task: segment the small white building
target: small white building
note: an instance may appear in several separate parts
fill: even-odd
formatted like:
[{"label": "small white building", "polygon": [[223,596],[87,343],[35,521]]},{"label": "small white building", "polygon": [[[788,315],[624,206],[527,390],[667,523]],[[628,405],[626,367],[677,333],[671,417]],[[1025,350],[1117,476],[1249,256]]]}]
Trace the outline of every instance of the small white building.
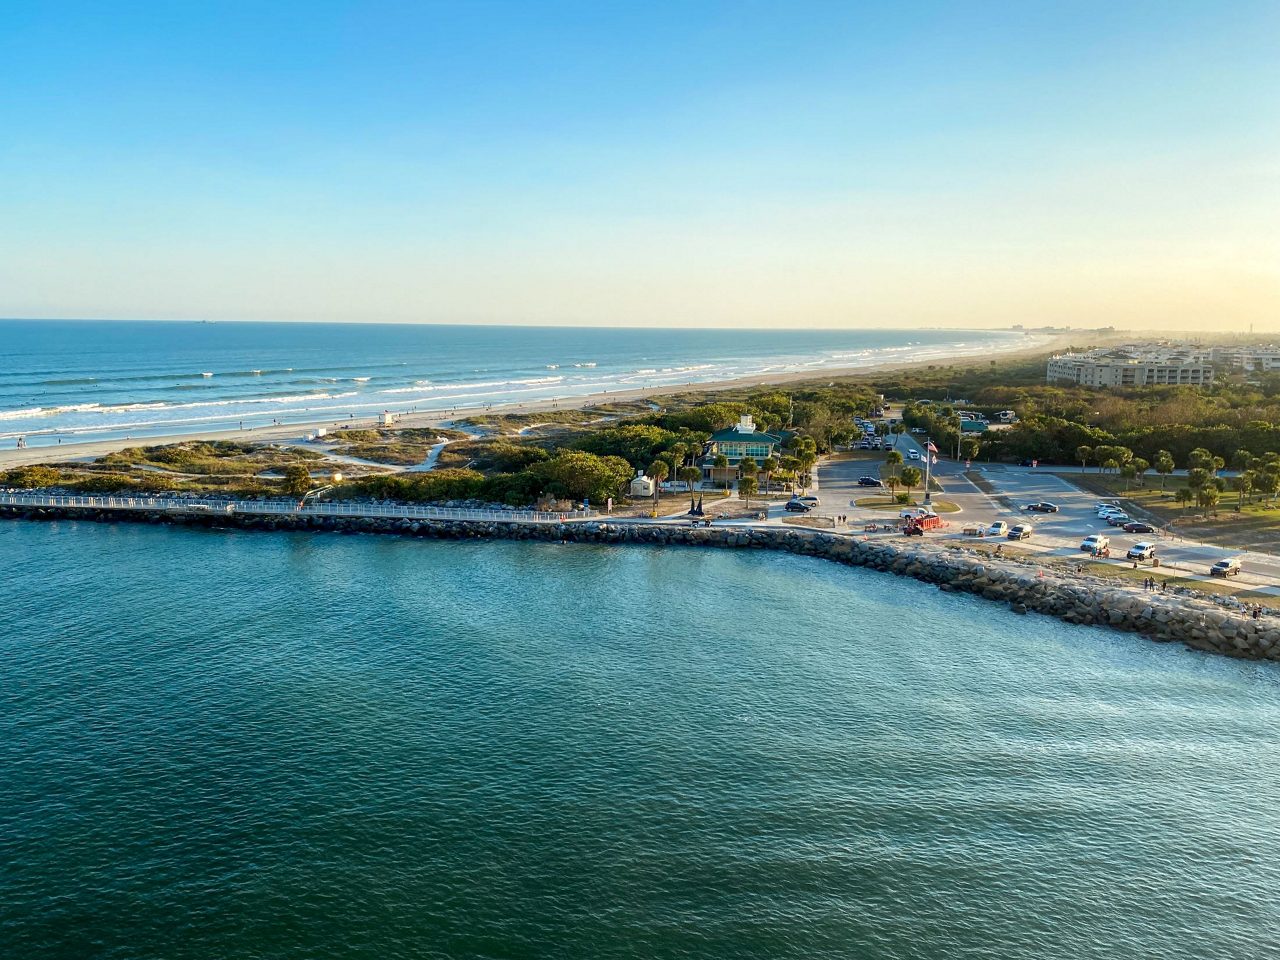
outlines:
[{"label": "small white building", "polygon": [[630,482],[629,491],[630,496],[634,498],[639,498],[652,497],[655,489],[655,483],[654,479],[646,476],[643,471],[637,471],[637,476]]}]

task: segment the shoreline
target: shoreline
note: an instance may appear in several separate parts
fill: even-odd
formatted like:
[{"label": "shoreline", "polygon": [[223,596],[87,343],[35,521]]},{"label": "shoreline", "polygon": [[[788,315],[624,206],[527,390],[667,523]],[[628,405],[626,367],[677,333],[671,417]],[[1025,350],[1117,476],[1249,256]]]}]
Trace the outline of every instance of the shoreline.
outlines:
[{"label": "shoreline", "polygon": [[[1033,346],[1021,346],[1008,350],[976,355],[962,354],[955,357],[894,361],[863,366],[752,375],[716,381],[695,382],[538,400],[495,403],[491,405],[412,413],[396,413],[395,428],[439,428],[468,417],[534,413],[555,410],[582,410],[594,405],[634,402],[685,393],[714,392],[763,386],[820,382],[863,376],[873,376],[990,357],[1011,360],[1053,351],[1070,338],[1057,335]],[[101,457],[126,448],[198,441],[235,440],[250,442],[293,441],[318,428],[370,429],[379,427],[378,415],[348,419],[313,419],[259,427],[197,430],[176,433],[94,440],[83,440],[17,449],[9,445],[0,451],[0,469]]]}]

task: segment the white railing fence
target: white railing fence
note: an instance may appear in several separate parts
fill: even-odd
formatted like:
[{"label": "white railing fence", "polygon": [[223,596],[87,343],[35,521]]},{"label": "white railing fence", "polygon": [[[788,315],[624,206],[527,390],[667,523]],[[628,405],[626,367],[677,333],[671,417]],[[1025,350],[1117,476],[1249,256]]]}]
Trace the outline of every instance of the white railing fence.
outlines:
[{"label": "white railing fence", "polygon": [[326,501],[312,501],[301,505],[295,500],[228,500],[133,496],[55,495],[1,492],[0,506],[72,508],[177,513],[266,515],[283,516],[326,516],[344,518],[368,518],[509,521],[532,523],[548,523],[593,516],[595,511],[571,511],[563,514],[528,510],[511,511],[438,507],[397,503],[369,503]]}]

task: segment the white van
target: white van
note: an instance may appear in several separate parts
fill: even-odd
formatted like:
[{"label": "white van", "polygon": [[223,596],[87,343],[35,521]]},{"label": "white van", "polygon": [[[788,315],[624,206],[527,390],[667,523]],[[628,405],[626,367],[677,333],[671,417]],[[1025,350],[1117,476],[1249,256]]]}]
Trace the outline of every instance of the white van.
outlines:
[{"label": "white van", "polygon": [[991,523],[986,532],[986,537],[1005,537],[1008,533],[1009,527],[1007,523],[1003,521],[996,521]]},{"label": "white van", "polygon": [[1080,550],[1085,552],[1096,553],[1109,549],[1109,536],[1094,534],[1084,538],[1080,545]]}]

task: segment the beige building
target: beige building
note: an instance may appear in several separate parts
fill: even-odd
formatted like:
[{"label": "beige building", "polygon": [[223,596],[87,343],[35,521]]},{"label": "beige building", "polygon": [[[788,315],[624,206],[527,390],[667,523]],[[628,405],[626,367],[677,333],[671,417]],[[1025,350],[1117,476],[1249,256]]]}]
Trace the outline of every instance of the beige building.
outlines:
[{"label": "beige building", "polygon": [[1241,347],[1220,347],[1213,350],[1213,358],[1221,367],[1231,367],[1248,372],[1280,372],[1280,344],[1266,344]]},{"label": "beige building", "polygon": [[1134,345],[1122,347],[1053,356],[1048,362],[1046,377],[1048,383],[1064,383],[1102,389],[1162,385],[1209,386],[1214,381],[1214,364],[1211,351],[1193,347],[1161,345]]}]

